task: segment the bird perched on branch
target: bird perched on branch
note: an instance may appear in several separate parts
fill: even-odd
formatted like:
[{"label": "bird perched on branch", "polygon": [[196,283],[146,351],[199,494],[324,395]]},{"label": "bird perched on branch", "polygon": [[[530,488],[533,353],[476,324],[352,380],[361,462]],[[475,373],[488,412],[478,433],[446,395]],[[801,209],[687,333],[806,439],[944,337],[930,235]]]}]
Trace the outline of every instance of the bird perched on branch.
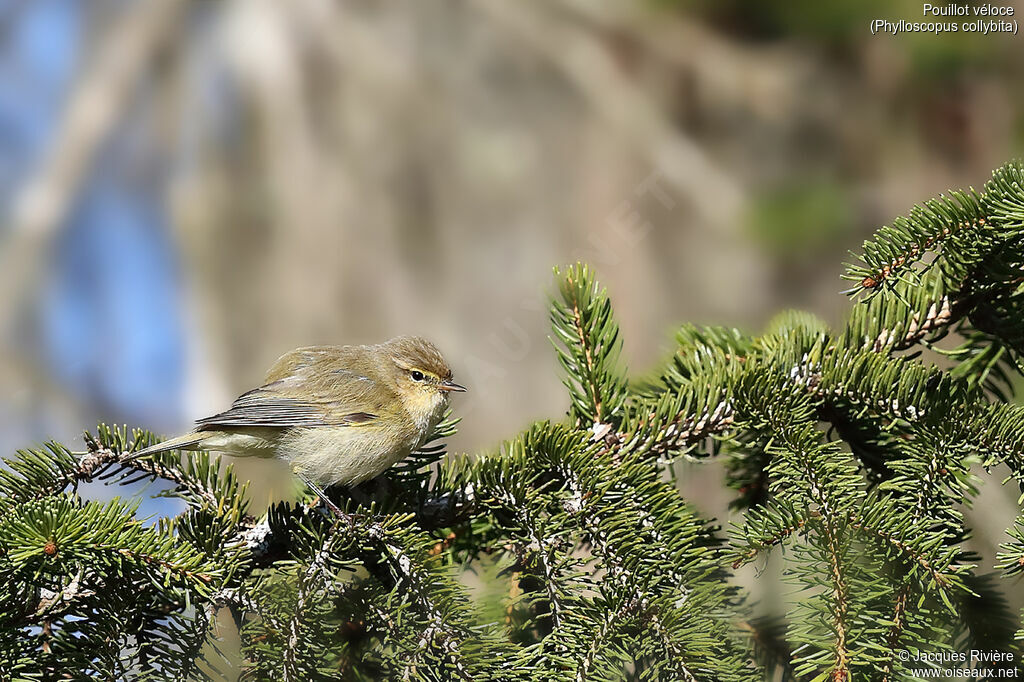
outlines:
[{"label": "bird perched on branch", "polygon": [[407,336],[368,346],[315,346],[296,349],[281,356],[269,371],[262,386],[241,394],[227,411],[198,420],[196,430],[133,453],[132,459],[174,449],[219,451],[233,456],[251,456],[281,459],[336,512],[340,513],[321,488],[337,484],[348,486],[373,478],[420,447],[446,412],[450,393],[467,390],[452,380],[452,371],[436,347],[422,338]]}]

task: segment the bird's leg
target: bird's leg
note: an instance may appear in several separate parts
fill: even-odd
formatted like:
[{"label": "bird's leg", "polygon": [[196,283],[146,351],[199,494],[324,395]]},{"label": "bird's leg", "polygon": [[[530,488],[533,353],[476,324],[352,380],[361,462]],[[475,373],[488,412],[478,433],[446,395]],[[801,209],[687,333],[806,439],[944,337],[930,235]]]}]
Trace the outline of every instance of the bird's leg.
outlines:
[{"label": "bird's leg", "polygon": [[336,505],[331,501],[324,490],[307,476],[300,472],[295,472],[298,477],[321,499],[336,517],[341,518],[349,517]]}]

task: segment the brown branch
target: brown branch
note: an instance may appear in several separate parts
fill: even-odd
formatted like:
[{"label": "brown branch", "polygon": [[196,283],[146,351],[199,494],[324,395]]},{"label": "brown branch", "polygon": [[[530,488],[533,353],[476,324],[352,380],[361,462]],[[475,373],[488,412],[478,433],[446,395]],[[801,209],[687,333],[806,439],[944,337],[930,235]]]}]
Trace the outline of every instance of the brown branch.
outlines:
[{"label": "brown branch", "polygon": [[[949,298],[945,296],[937,302],[933,302],[922,321],[918,313],[914,315],[902,338],[895,341],[892,346],[892,350],[904,350],[914,345],[930,333],[950,325],[961,317],[967,307],[962,299],[952,303]],[[874,341],[871,348],[876,352],[880,352],[886,348],[886,340],[887,332],[883,331]],[[891,330],[887,333],[891,337]],[[890,342],[894,341],[889,337]]]},{"label": "brown branch", "polygon": [[680,415],[670,423],[664,432],[664,439],[656,442],[652,451],[658,453],[664,453],[682,445],[692,445],[726,429],[734,422],[734,413],[732,405],[727,401],[723,401],[716,406],[714,410],[699,417],[688,416],[684,418]]},{"label": "brown branch", "polygon": [[904,584],[899,591],[894,605],[893,616],[892,620],[893,624],[890,628],[887,640],[889,652],[889,660],[884,664],[882,682],[890,682],[891,678],[893,659],[905,622],[906,610],[907,602],[909,594],[909,584]]},{"label": "brown branch", "polygon": [[158,566],[169,572],[176,573],[190,579],[196,579],[209,584],[214,578],[213,574],[193,571],[168,561],[143,552],[139,552],[125,548],[99,544],[94,547],[97,549],[113,551],[127,558],[138,560],[150,564]]},{"label": "brown branch", "polygon": [[848,605],[847,589],[839,562],[840,552],[834,530],[827,525],[826,539],[828,545],[833,587],[833,593],[837,606],[834,623],[836,630],[836,656],[831,678],[837,682],[845,682],[850,679],[846,624]]},{"label": "brown branch", "polygon": [[866,275],[859,283],[861,289],[878,289],[886,280],[919,257],[923,252],[952,235],[963,231],[968,228],[977,228],[984,227],[987,223],[986,217],[980,217],[973,221],[962,221],[951,227],[947,225],[939,234],[930,236],[921,243],[910,244],[904,252],[879,269]]},{"label": "brown branch", "polygon": [[749,550],[733,562],[732,567],[734,570],[754,559],[760,552],[780,544],[792,535],[806,527],[807,523],[806,519],[799,519],[796,523],[782,529],[772,537],[768,538]]}]

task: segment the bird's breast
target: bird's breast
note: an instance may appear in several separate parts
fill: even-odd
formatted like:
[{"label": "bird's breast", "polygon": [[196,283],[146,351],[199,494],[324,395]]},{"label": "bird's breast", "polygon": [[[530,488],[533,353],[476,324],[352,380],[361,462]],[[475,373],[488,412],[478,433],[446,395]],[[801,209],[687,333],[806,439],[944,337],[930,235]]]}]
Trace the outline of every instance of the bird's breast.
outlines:
[{"label": "bird's breast", "polygon": [[326,486],[337,484],[352,485],[373,478],[398,461],[409,455],[419,444],[420,436],[411,424],[398,422],[377,422],[348,426],[293,428],[283,438],[278,452],[291,466]]},{"label": "bird's breast", "polygon": [[404,398],[404,404],[405,410],[411,423],[421,439],[424,439],[444,415],[448,402],[445,396],[437,394],[433,395],[425,394]]}]

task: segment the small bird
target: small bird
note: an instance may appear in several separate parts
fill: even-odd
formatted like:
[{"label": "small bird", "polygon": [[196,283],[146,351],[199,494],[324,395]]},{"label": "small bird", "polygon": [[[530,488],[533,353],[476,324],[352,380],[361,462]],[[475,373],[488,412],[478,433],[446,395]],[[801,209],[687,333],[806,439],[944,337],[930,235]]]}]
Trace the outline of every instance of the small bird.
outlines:
[{"label": "small bird", "polygon": [[216,451],[235,456],[251,456],[281,459],[336,512],[340,513],[321,488],[337,484],[350,486],[373,478],[420,447],[446,412],[450,393],[468,390],[452,380],[452,371],[436,347],[422,338],[404,335],[374,346],[314,346],[295,349],[281,356],[269,370],[263,385],[240,395],[228,410],[199,420],[194,431],[133,453],[133,458],[175,449]]}]

